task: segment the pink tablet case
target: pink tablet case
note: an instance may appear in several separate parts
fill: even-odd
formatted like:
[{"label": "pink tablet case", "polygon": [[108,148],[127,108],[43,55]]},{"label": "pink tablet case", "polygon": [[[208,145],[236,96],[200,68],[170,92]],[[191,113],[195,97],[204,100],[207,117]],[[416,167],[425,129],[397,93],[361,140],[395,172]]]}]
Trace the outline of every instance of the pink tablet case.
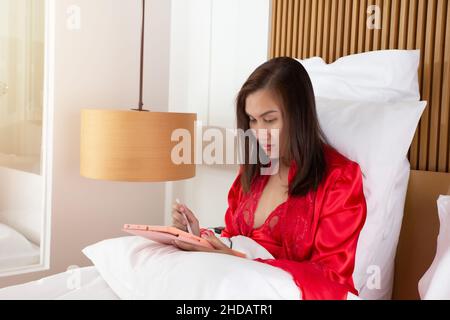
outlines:
[{"label": "pink tablet case", "polygon": [[156,242],[171,245],[173,240],[178,240],[197,245],[203,246],[208,248],[215,249],[207,240],[186,232],[174,227],[168,226],[159,226],[137,225],[125,224],[123,230],[131,234],[147,238]]},{"label": "pink tablet case", "polygon": [[[197,245],[203,246],[211,249],[215,249],[207,240],[192,234],[186,232],[174,227],[170,226],[158,226],[142,225],[124,224],[123,231],[127,232],[134,235],[144,237],[162,244],[168,244],[172,245],[172,240],[178,240]],[[241,257],[246,258],[246,254],[235,250],[231,250],[235,255]]]}]

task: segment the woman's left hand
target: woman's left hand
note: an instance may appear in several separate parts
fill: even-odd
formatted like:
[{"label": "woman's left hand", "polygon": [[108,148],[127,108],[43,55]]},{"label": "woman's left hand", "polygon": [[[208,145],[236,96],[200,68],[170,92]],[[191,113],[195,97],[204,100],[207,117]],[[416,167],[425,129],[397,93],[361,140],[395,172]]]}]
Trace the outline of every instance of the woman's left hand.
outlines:
[{"label": "woman's left hand", "polygon": [[221,253],[236,256],[233,250],[231,249],[218,238],[211,232],[205,232],[202,234],[202,238],[208,241],[214,248],[214,249],[209,248],[181,241],[175,240],[173,242],[174,245],[179,248],[186,251],[191,251],[210,252]]}]

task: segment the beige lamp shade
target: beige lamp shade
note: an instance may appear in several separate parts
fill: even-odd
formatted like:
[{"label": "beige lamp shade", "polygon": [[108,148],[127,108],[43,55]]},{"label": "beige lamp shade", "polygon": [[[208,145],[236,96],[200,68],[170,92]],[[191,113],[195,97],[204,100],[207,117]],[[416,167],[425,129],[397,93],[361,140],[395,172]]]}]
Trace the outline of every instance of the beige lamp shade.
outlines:
[{"label": "beige lamp shade", "polygon": [[[135,182],[152,182],[173,181],[191,178],[195,176],[194,143],[195,122],[197,118],[196,114],[178,113],[143,112],[120,110],[100,110],[86,109],[81,111],[81,147],[80,172],[82,176],[93,179]],[[190,148],[183,148],[184,152],[190,152],[190,162],[180,164],[172,162],[172,155],[175,147],[180,147],[180,141],[172,141],[172,134],[177,128],[190,133],[190,140],[182,142]]]}]

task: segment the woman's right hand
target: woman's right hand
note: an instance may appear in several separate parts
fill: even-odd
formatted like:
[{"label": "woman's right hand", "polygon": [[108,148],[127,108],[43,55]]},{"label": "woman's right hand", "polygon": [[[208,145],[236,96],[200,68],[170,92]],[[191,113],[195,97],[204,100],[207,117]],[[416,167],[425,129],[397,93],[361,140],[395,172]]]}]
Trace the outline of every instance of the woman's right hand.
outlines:
[{"label": "woman's right hand", "polygon": [[189,221],[192,231],[196,236],[200,236],[200,229],[199,222],[192,211],[183,204],[174,203],[172,207],[172,226],[177,228],[183,231],[188,232],[186,219],[184,217],[182,213],[184,213]]}]

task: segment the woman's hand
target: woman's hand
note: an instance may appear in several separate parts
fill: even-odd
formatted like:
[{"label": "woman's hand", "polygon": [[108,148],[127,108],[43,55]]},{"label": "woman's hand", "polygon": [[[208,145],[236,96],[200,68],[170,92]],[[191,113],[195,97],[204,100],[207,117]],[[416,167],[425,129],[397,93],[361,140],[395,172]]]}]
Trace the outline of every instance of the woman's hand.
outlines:
[{"label": "woman's hand", "polygon": [[200,237],[200,229],[199,222],[195,215],[186,206],[182,204],[174,203],[172,209],[172,226],[177,228],[183,231],[188,232],[187,226],[187,222],[182,213],[184,213],[190,224],[193,234]]},{"label": "woman's hand", "polygon": [[206,247],[188,243],[182,241],[174,240],[173,243],[175,246],[183,250],[188,251],[211,252],[226,254],[232,255],[234,256],[238,256],[235,251],[231,249],[218,238],[214,234],[211,230],[205,230],[202,234],[202,238],[206,239],[215,249],[211,249]]}]

